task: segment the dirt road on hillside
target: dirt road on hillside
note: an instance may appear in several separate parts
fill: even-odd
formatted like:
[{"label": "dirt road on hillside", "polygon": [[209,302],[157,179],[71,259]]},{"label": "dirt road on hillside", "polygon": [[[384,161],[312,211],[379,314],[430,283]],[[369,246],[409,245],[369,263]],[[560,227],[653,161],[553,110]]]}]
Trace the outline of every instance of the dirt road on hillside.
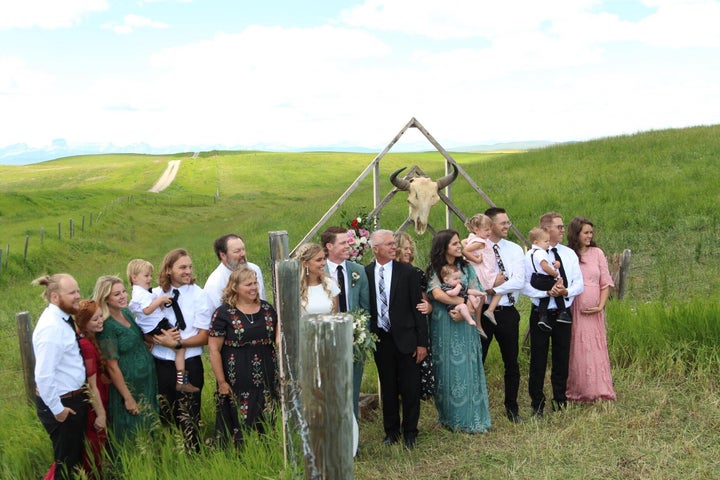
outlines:
[{"label": "dirt road on hillside", "polygon": [[170,186],[174,180],[180,165],[181,161],[179,160],[173,160],[168,162],[168,166],[162,175],[152,188],[147,191],[152,193],[156,193],[160,192],[164,190]]}]

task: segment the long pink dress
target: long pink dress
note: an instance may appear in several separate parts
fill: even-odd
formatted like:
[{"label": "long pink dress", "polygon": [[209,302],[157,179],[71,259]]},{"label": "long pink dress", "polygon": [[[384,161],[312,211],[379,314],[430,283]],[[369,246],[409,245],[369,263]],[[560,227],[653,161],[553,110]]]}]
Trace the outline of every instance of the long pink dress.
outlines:
[{"label": "long pink dress", "polygon": [[616,396],[613,386],[611,375],[607,341],[604,311],[589,315],[581,314],[582,309],[598,306],[601,289],[614,286],[608,268],[608,263],[602,250],[596,247],[590,247],[581,257],[580,267],[584,283],[584,292],[574,299],[572,306],[573,317],[569,361],[569,372],[566,390],[567,398],[572,401],[581,402],[593,402],[597,400],[615,400]]}]

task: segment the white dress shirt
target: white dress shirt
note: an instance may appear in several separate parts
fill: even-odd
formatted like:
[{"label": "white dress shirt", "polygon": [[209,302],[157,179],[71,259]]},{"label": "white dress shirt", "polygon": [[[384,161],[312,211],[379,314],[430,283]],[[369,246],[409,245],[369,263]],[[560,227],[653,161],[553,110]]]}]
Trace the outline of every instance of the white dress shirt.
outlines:
[{"label": "white dress shirt", "polygon": [[86,380],[86,370],[74,329],[66,320],[70,316],[54,304],[49,304],[39,318],[32,336],[33,347],[36,361],[34,374],[37,389],[41,398],[55,416],[59,414],[65,409],[61,402],[60,396],[82,388]]},{"label": "white dress shirt", "polygon": [[[183,330],[179,330],[182,339],[190,338],[198,334],[202,330],[209,330],[212,316],[215,310],[204,290],[195,284],[176,287],[179,291],[178,304],[182,312],[187,327]],[[155,345],[151,351],[154,356],[162,360],[175,360],[175,350],[161,345]],[[185,358],[191,358],[202,354],[202,346],[186,348]],[[175,326],[176,318],[173,309],[165,309],[165,317]],[[165,292],[158,286],[152,290],[155,295],[164,295],[173,296],[172,287],[169,292]]]},{"label": "white dress shirt", "polygon": [[[224,263],[220,263],[207,279],[205,284],[204,289],[215,309],[222,304],[222,296],[224,288],[227,286],[232,270],[227,267]],[[266,300],[265,289],[262,273],[259,266],[247,261],[246,266],[255,272],[257,276],[258,286],[258,294],[261,300]]]},{"label": "white dress shirt", "polygon": [[[502,260],[507,278],[506,282],[494,288],[495,293],[503,296],[498,305],[505,306],[509,306],[514,304],[508,300],[507,294],[512,294],[516,303],[519,298],[519,294],[522,292],[525,281],[525,266],[524,268],[525,256],[522,247],[515,243],[501,238],[497,244],[500,257]],[[492,296],[488,294],[486,303],[490,302]],[[496,261],[496,273],[501,272]],[[492,260],[495,260],[493,251]]]},{"label": "white dress shirt", "polygon": [[[575,297],[584,291],[584,284],[581,270],[580,270],[578,257],[574,251],[568,247],[561,244],[558,244],[550,248],[556,247],[559,255],[562,261],[563,268],[567,277],[567,285],[564,286],[569,290],[565,298],[565,307],[569,309]],[[526,282],[523,290],[523,294],[531,298],[533,305],[539,305],[539,299],[548,297],[547,292],[534,289],[530,284],[530,279],[534,270],[528,256],[525,263],[525,272]],[[550,297],[548,308],[551,309],[557,308],[555,297]],[[555,260],[554,254],[550,250],[549,257],[551,261]]]}]

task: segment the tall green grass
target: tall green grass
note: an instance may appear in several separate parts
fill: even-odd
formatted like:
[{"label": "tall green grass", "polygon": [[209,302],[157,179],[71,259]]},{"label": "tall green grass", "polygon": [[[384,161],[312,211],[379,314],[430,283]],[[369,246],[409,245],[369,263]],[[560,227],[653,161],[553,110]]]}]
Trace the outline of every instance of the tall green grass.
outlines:
[{"label": "tall green grass", "polygon": [[[611,255],[629,247],[633,253],[627,299],[608,303],[609,347],[618,397],[616,404],[574,408],[561,415],[515,427],[504,421],[502,406],[502,366],[496,346],[491,347],[486,368],[494,428],[487,435],[469,436],[434,430],[432,404],[424,405],[420,443],[413,453],[381,448],[382,428],[379,416],[361,423],[361,451],[355,470],[357,478],[478,478],[653,478],[706,477],[718,467],[718,351],[716,347],[720,266],[719,192],[716,185],[719,174],[720,126],[654,132],[553,147],[521,153],[460,153],[452,155],[496,204],[505,207],[521,232],[527,232],[546,210],[562,211],[566,224],[575,215],[589,216],[595,223],[598,243]],[[88,297],[99,274],[123,273],[130,258],[143,257],[157,265],[166,251],[179,245],[190,250],[200,285],[218,262],[210,247],[215,237],[234,230],[246,239],[249,259],[261,265],[269,282],[268,231],[287,230],[292,248],[372,160],[373,155],[334,153],[206,152],[193,160],[188,153],[171,156],[116,155],[75,157],[21,167],[0,167],[0,248],[12,245],[8,266],[0,274],[0,462],[0,478],[37,478],[50,463],[50,442],[23,396],[14,314],[27,309],[35,319],[44,307],[39,290],[28,284],[41,273],[68,271],[78,279],[83,295]],[[132,451],[123,452],[126,478],[197,478],[198,471],[234,475],[238,463],[252,465],[249,457],[236,462],[234,452],[204,449],[202,454],[178,460],[171,439],[162,436],[152,445],[155,456],[164,460],[161,471],[152,456]],[[392,188],[387,178],[396,169],[417,164],[434,178],[443,174],[443,158],[436,152],[387,155],[381,163],[382,196]],[[247,472],[272,479],[284,474],[282,463],[272,456],[282,449],[275,430],[268,441],[258,441],[257,456],[271,459]],[[452,186],[454,203],[468,216],[488,206],[460,179]],[[341,208],[351,214],[372,208],[372,180],[369,176]],[[396,228],[408,214],[403,192],[381,212],[381,227]],[[146,194],[171,159],[183,160],[177,179],[167,192]],[[212,378],[209,367],[203,405],[204,438],[213,436]],[[521,407],[529,406],[526,388],[527,357],[521,356]],[[426,263],[431,235],[418,237],[418,266]],[[431,213],[430,223],[439,230],[444,224],[444,210],[437,205]],[[73,217],[77,230],[73,239],[67,236],[68,219]],[[371,390],[374,384],[370,363],[363,384]],[[30,237],[27,262],[21,256],[26,235]],[[527,301],[521,305],[524,328],[527,320]],[[63,239],[57,240],[57,222],[62,222]],[[85,232],[79,230],[81,216],[86,215]],[[45,228],[44,243],[39,242],[40,226]],[[340,223],[339,212],[327,224]],[[553,179],[554,169],[566,174]],[[453,224],[464,235],[460,221]]]}]

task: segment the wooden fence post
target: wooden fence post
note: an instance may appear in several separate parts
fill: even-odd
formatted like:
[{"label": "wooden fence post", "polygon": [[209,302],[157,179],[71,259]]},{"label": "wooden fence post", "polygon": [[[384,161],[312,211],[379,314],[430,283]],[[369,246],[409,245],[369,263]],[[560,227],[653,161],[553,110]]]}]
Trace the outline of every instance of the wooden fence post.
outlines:
[{"label": "wooden fence post", "polygon": [[89,217],[89,226],[92,226],[93,224],[93,214],[94,213],[90,212]]},{"label": "wooden fence post", "polygon": [[26,235],[24,251],[24,259],[25,263],[27,261],[27,257],[29,242],[29,235]]},{"label": "wooden fence post", "polygon": [[85,215],[82,216],[81,232],[84,233],[85,229]]},{"label": "wooden fence post", "polygon": [[625,249],[622,254],[620,258],[620,262],[618,276],[616,286],[617,298],[621,300],[624,298],[625,292],[627,287],[629,270],[631,258],[631,249]]},{"label": "wooden fence post", "polygon": [[74,239],[74,221],[71,217],[69,220],[69,232],[71,240],[73,237]]},{"label": "wooden fence post", "polygon": [[353,323],[352,316],[346,313],[330,315],[304,315],[300,321],[301,338],[300,361],[301,367],[300,390],[303,418],[307,427],[309,451],[305,454],[305,479],[353,479],[353,421],[352,398],[352,347]]},{"label": "wooden fence post", "polygon": [[35,388],[34,375],[35,361],[34,352],[32,346],[32,331],[29,312],[25,311],[16,314],[18,336],[25,389],[26,395],[28,400],[31,404],[35,404]]},{"label": "wooden fence post", "polygon": [[0,249],[0,273],[2,273],[2,257],[3,251],[4,250]]},{"label": "wooden fence post", "polygon": [[58,222],[58,240],[61,240],[61,222]]},{"label": "wooden fence post", "polygon": [[7,269],[8,267],[9,260],[10,254],[10,245],[8,244],[6,245],[5,256],[6,254],[5,259],[4,268]]}]

